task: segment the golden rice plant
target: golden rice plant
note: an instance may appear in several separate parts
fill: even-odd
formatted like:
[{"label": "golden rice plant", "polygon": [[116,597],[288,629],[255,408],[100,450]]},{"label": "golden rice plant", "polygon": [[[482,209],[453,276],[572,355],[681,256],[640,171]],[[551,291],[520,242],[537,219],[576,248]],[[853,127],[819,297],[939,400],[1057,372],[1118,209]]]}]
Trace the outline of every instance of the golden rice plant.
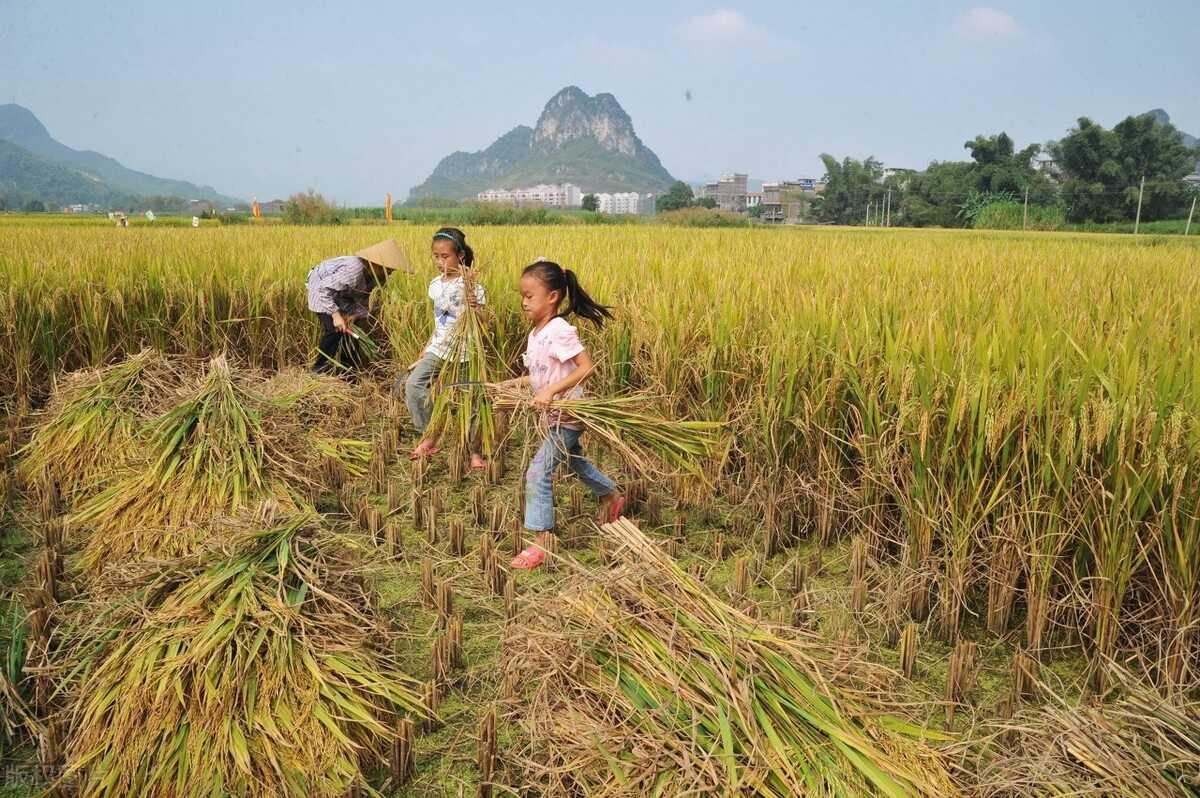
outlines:
[{"label": "golden rice plant", "polygon": [[65,781],[77,782],[81,794],[100,796],[154,795],[339,796],[364,780],[365,767],[380,763],[402,716],[424,716],[418,684],[398,667],[386,629],[373,614],[374,603],[360,577],[362,552],[322,531],[312,516],[298,515],[274,527],[243,529],[196,556],[161,565],[122,585],[127,591],[98,612],[89,608],[60,652],[61,689],[68,697]]},{"label": "golden rice plant", "polygon": [[29,483],[45,478],[55,482],[67,500],[104,482],[114,468],[134,453],[147,405],[172,390],[179,377],[172,365],[158,352],[147,349],[125,360],[104,368],[79,372],[66,376],[57,387],[51,402],[39,419],[29,442],[20,452],[19,474]]},{"label": "golden rice plant", "polygon": [[[1137,237],[1020,234],[975,231],[804,229],[691,230],[638,226],[487,227],[472,231],[472,241],[487,258],[489,366],[497,380],[515,372],[528,330],[515,290],[521,268],[539,253],[570,265],[591,291],[619,308],[618,320],[601,330],[580,330],[600,366],[590,380],[599,397],[649,392],[660,398],[654,415],[726,423],[735,444],[714,467],[713,485],[729,496],[764,482],[797,487],[819,541],[862,533],[911,560],[910,609],[921,618],[930,608],[927,580],[941,569],[960,613],[984,611],[978,575],[988,573],[991,547],[962,544],[997,520],[972,510],[1004,481],[1004,517],[1022,519],[1022,569],[1027,585],[1016,604],[1033,603],[1031,638],[1052,618],[1066,646],[1095,640],[1097,612],[1072,604],[1106,584],[1098,606],[1121,605],[1110,637],[1117,650],[1164,659],[1169,606],[1180,607],[1180,589],[1161,579],[1161,535],[1184,529],[1200,485],[1186,477],[1174,488],[1176,470],[1200,470],[1198,363],[1200,359],[1200,279],[1195,242]],[[168,354],[204,359],[226,351],[239,365],[274,369],[306,362],[317,332],[300,286],[309,267],[333,253],[356,251],[379,236],[371,227],[296,228],[282,225],[121,231],[80,223],[54,226],[8,219],[0,252],[0,394],[36,407],[58,373],[110,364],[150,346]],[[413,351],[429,334],[424,293],[428,275],[394,275],[380,293],[380,331],[393,351]],[[428,247],[430,229],[410,224],[391,231],[415,263]],[[1122,510],[1123,480],[1146,485],[1145,513]],[[771,280],[746,279],[748,264],[770,264]]]},{"label": "golden rice plant", "polygon": [[[620,455],[625,462],[639,472],[652,477],[661,477],[665,474],[659,464],[665,464],[667,470],[703,477],[705,462],[720,450],[722,422],[665,419],[651,414],[652,398],[640,395],[555,400],[551,406],[566,418],[579,423],[589,432]],[[535,412],[525,397],[512,391],[498,390],[496,407],[523,411],[530,417]],[[535,418],[544,435],[548,423],[546,413],[537,413]]]},{"label": "golden rice plant", "polygon": [[527,669],[531,690],[516,711],[532,735],[533,768],[546,794],[669,795],[718,793],[769,796],[957,796],[946,762],[927,742],[941,736],[884,711],[883,693],[871,693],[895,676],[864,664],[853,673],[857,687],[830,680],[834,655],[815,635],[766,626],[717,598],[627,520],[601,528],[615,545],[622,567],[599,574],[575,567],[575,584],[558,599],[538,606],[543,622],[523,633],[526,645],[513,654],[511,662]]},{"label": "golden rice plant", "polygon": [[137,433],[143,454],[120,465],[104,490],[83,500],[69,518],[89,530],[81,559],[87,571],[129,556],[176,556],[187,553],[201,541],[205,523],[269,496],[296,507],[304,487],[315,481],[319,460],[333,460],[350,473],[360,474],[370,453],[370,442],[327,437],[328,429],[346,429],[348,421],[337,422],[336,409],[348,406],[347,389],[332,378],[279,376],[266,381],[235,371],[224,356],[217,356],[182,394],[159,399],[162,404],[175,401]]},{"label": "golden rice plant", "polygon": [[[487,323],[490,313],[467,302],[451,331],[445,360],[432,387],[433,406],[426,438],[437,439],[450,432],[459,451],[478,451],[490,457],[496,444],[496,427],[491,398],[485,388],[492,378],[494,349]],[[472,297],[480,276],[478,267],[463,271],[464,296]]]}]

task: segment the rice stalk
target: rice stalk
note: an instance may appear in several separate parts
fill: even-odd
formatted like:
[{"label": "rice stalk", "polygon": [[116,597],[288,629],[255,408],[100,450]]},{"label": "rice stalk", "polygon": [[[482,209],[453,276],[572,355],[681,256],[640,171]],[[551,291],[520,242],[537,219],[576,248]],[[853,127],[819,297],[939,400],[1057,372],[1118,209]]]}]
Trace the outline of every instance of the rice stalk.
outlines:
[{"label": "rice stalk", "polygon": [[57,485],[69,501],[102,485],[116,468],[136,453],[137,439],[148,399],[170,392],[178,376],[161,353],[148,349],[106,368],[72,374],[63,380],[28,443],[18,451],[20,476],[29,483],[48,480]]},{"label": "rice stalk", "polygon": [[[672,473],[685,473],[698,478],[704,478],[703,463],[719,451],[724,423],[708,421],[686,421],[663,419],[650,413],[651,397],[643,395],[627,395],[614,397],[554,400],[552,407],[566,418],[576,422],[614,451],[631,467],[647,479],[658,480]],[[529,403],[516,393],[501,390],[495,400],[497,407],[531,414],[535,412]],[[544,433],[548,433],[547,416],[537,413],[537,421]],[[668,467],[666,472],[656,466],[660,463]]]},{"label": "rice stalk", "polygon": [[555,601],[538,605],[539,629],[515,631],[522,650],[511,660],[529,669],[533,691],[517,713],[536,740],[554,741],[543,757],[529,762],[547,794],[663,795],[704,794],[867,796],[957,796],[945,763],[925,742],[939,736],[885,713],[867,691],[830,683],[824,674],[833,654],[814,636],[785,636],[718,599],[669,558],[631,523],[624,521],[601,528],[617,545],[622,567],[598,577],[581,567],[572,567],[575,583]]},{"label": "rice stalk", "polygon": [[1102,703],[1073,705],[1054,695],[1046,706],[1026,708],[1008,720],[989,723],[977,740],[963,743],[966,767],[975,773],[966,779],[974,793],[986,798],[1074,796],[1094,796],[1098,798],[1195,798],[1200,792],[1200,710],[1195,702],[1161,695],[1134,675],[1110,664],[1105,682],[1122,685],[1121,693]]},{"label": "rice stalk", "polygon": [[[464,307],[451,331],[443,366],[432,386],[433,408],[425,438],[437,440],[449,433],[460,451],[478,451],[490,458],[497,443],[495,419],[492,400],[485,387],[492,380],[494,347],[485,312],[469,303],[464,303]],[[463,270],[464,296],[472,296],[480,276],[477,267]]]},{"label": "rice stalk", "polygon": [[299,515],[274,528],[249,530],[233,536],[225,554],[211,551],[151,570],[129,585],[129,598],[117,598],[96,620],[86,619],[68,640],[60,666],[68,696],[65,781],[76,780],[82,795],[344,795],[349,786],[365,782],[364,769],[393,737],[400,715],[425,716],[417,683],[401,671],[372,613],[353,550],[323,534],[309,516]]}]

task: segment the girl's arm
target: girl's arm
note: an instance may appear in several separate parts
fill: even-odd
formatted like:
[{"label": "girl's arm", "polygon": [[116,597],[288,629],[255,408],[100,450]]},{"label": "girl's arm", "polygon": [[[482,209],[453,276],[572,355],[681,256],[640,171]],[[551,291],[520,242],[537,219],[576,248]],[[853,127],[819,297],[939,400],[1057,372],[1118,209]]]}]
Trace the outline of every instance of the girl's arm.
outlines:
[{"label": "girl's arm", "polygon": [[521,388],[530,385],[530,379],[529,375],[524,375],[518,377],[490,384],[495,388],[505,389],[508,388]]},{"label": "girl's arm", "polygon": [[570,390],[587,378],[596,366],[589,353],[585,350],[576,355],[571,361],[577,366],[571,373],[555,384],[545,387],[533,397],[532,403],[535,408],[547,409],[553,401],[555,397]]}]

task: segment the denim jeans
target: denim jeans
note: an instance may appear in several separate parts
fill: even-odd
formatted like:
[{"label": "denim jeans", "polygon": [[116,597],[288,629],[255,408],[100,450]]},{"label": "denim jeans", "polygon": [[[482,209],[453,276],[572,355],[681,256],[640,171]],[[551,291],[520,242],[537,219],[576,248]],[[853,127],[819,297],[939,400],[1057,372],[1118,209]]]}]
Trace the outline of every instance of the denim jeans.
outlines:
[{"label": "denim jeans", "polygon": [[555,426],[551,428],[549,435],[533,458],[526,473],[525,506],[525,527],[531,531],[545,531],[555,528],[555,518],[552,479],[555,470],[564,462],[598,499],[617,489],[615,483],[596,468],[582,453],[580,442],[582,431]]},{"label": "denim jeans", "polygon": [[418,435],[423,434],[429,423],[432,410],[430,395],[431,384],[443,367],[443,360],[435,354],[425,353],[413,368],[405,382],[405,400],[411,416],[413,426]]}]

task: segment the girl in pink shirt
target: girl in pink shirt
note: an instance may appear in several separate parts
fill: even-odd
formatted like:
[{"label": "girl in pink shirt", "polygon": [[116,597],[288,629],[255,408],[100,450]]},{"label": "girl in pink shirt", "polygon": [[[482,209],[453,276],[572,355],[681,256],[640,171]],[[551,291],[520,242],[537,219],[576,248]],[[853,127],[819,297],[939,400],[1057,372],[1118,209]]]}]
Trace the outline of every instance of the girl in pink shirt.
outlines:
[{"label": "girl in pink shirt", "polygon": [[[589,488],[601,505],[600,520],[615,521],[624,509],[625,499],[612,481],[583,456],[580,440],[583,427],[552,408],[554,399],[575,398],[583,395],[582,382],[594,367],[592,359],[580,341],[576,328],[567,322],[565,315],[572,314],[591,321],[599,328],[611,315],[608,308],[594,301],[580,286],[575,274],[550,261],[540,259],[524,269],[520,283],[523,311],[532,324],[524,360],[530,374],[504,383],[511,386],[529,385],[534,393],[532,404],[547,414],[549,434],[532,460],[526,474],[524,523],[526,528],[536,534],[535,543],[518,554],[512,563],[512,568],[533,569],[544,561],[546,535],[553,531],[555,519],[552,478],[556,469],[564,463]],[[565,299],[568,312],[559,313]]]}]

